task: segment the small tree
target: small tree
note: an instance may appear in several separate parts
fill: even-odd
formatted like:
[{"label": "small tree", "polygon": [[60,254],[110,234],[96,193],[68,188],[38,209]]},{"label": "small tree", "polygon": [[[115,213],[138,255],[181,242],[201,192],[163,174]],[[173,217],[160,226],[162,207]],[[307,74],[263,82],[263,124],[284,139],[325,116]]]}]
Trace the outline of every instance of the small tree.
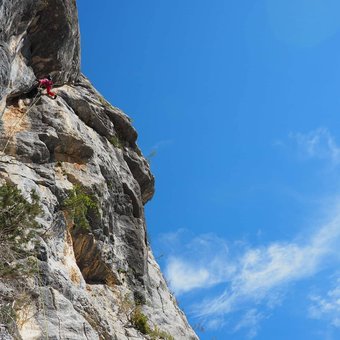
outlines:
[{"label": "small tree", "polygon": [[76,184],[73,189],[68,192],[68,198],[64,201],[63,205],[63,209],[67,211],[70,215],[73,220],[74,225],[83,229],[90,230],[90,225],[87,217],[89,210],[95,211],[95,213],[98,213],[98,206],[95,200],[89,195],[85,192],[84,188]]},{"label": "small tree", "polygon": [[27,200],[22,194],[20,190],[13,184],[6,184],[0,187],[0,272],[2,272],[9,263],[27,257],[33,253],[27,249],[28,243],[34,238],[38,224],[35,219],[41,212],[39,201],[37,194],[33,191],[32,191]]},{"label": "small tree", "polygon": [[6,325],[9,331],[12,335],[17,333],[17,311],[22,310],[30,303],[31,291],[25,282],[25,278],[30,277],[35,273],[36,260],[29,256],[34,255],[34,247],[28,245],[35,240],[38,224],[35,219],[41,212],[38,197],[35,192],[31,192],[26,199],[18,188],[12,184],[6,184],[0,187],[0,281],[4,282],[8,281],[15,291],[9,294],[0,292],[0,323]]}]

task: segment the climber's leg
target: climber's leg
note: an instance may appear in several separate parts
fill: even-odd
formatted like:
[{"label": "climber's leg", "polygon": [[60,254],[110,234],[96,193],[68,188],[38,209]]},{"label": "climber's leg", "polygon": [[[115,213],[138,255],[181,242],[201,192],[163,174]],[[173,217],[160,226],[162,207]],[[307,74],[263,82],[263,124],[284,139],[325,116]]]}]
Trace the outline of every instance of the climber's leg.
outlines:
[{"label": "climber's leg", "polygon": [[47,86],[46,88],[47,92],[48,95],[54,99],[56,99],[57,95],[53,92],[51,90],[51,86]]}]

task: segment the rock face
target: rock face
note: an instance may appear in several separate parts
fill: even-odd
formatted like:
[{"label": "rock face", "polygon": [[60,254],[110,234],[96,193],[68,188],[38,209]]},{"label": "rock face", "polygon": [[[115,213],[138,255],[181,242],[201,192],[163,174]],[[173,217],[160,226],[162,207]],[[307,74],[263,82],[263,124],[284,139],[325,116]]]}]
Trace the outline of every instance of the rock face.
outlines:
[{"label": "rock face", "polygon": [[[38,193],[43,212],[38,219],[41,229],[39,235],[38,273],[26,281],[29,297],[24,307],[17,311],[14,330],[7,329],[5,324],[0,325],[0,339],[131,339],[198,339],[171,294],[150,249],[146,236],[144,205],[152,198],[154,191],[154,179],[147,162],[136,145],[137,134],[129,119],[123,112],[109,104],[80,72],[79,32],[75,0],[0,0],[0,116],[1,120],[0,143],[0,184],[12,183],[18,186],[24,194],[34,190]],[[66,199],[73,188],[80,188],[95,201],[98,209],[87,213],[88,229],[79,227],[63,207]],[[56,84],[57,100],[42,95],[35,104],[31,90],[36,78],[50,73]],[[147,317],[151,329],[155,331],[153,335],[141,330],[131,319],[136,311]],[[0,309],[13,288],[10,282],[0,280]]]}]

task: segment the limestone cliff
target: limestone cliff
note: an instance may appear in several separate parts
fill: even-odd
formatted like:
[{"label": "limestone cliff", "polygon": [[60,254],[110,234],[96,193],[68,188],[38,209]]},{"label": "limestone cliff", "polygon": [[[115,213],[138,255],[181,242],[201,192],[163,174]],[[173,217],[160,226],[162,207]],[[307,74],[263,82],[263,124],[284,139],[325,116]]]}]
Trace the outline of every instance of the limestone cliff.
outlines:
[{"label": "limestone cliff", "polygon": [[[137,134],[128,116],[108,103],[93,87],[80,70],[79,30],[75,0],[0,0],[0,152],[0,186],[9,183],[15,184],[26,196],[33,189],[38,194],[42,212],[37,219],[40,227],[36,241],[36,256],[37,270],[25,280],[26,302],[19,308],[14,296],[17,288],[11,285],[11,281],[0,278],[0,309],[12,304],[16,314],[10,329],[3,321],[0,327],[0,339],[151,339],[197,339],[167,286],[148,244],[143,206],[152,198],[154,191],[154,179],[147,162],[136,144]],[[65,199],[78,187],[96,203],[97,211],[87,211],[85,216],[90,228],[80,228],[65,210]],[[31,91],[36,78],[51,74],[56,85],[57,100],[42,94],[33,106],[34,96]],[[148,320],[149,329],[144,332],[130,320],[136,311]]]}]

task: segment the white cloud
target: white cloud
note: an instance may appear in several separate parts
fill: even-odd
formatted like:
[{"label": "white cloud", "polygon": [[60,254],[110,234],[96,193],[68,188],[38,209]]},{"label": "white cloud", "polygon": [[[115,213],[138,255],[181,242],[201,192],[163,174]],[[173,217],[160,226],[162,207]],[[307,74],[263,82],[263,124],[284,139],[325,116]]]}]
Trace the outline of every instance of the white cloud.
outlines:
[{"label": "white cloud", "polygon": [[274,243],[270,244],[266,247],[250,249],[245,252],[242,256],[235,260],[235,266],[237,269],[227,281],[229,287],[219,296],[208,303],[205,300],[196,310],[197,315],[202,317],[212,315],[229,313],[241,309],[244,304],[265,302],[270,301],[275,304],[278,298],[279,290],[289,283],[294,282],[309,277],[322,269],[325,262],[332,256],[337,259],[336,252],[340,237],[340,215],[336,215],[330,223],[324,225],[310,237],[304,241],[298,240],[287,243]]},{"label": "white cloud", "polygon": [[206,321],[204,328],[205,329],[214,330],[218,330],[225,326],[226,324],[225,319],[221,317],[216,317],[218,318],[212,318]]},{"label": "white cloud", "polygon": [[159,237],[159,242],[165,245],[166,245],[167,248],[172,249],[180,244],[183,238],[187,232],[187,229],[183,228],[181,228],[177,230],[176,231],[162,234]]},{"label": "white cloud", "polygon": [[[321,225],[308,237],[301,235],[290,242],[275,242],[263,247],[253,247],[240,251],[240,246],[236,243],[227,247],[226,242],[213,235],[204,235],[195,238],[183,247],[181,256],[171,255],[168,260],[165,271],[171,287],[177,294],[182,294],[195,289],[205,289],[218,284],[224,285],[224,291],[219,295],[205,300],[193,307],[192,312],[197,318],[204,320],[206,328],[216,320],[221,320],[216,324],[220,324],[224,317],[232,316],[232,313],[243,314],[242,320],[234,327],[235,332],[249,327],[248,337],[253,337],[257,334],[259,322],[263,319],[263,315],[255,312],[255,308],[261,304],[264,308],[269,310],[280,304],[284,296],[284,292],[288,285],[312,276],[327,266],[332,259],[337,262],[340,260],[337,251],[340,241],[340,210],[337,206],[331,213],[333,217],[330,222]],[[340,310],[340,287],[339,289],[339,312]]]},{"label": "white cloud", "polygon": [[[205,234],[194,238],[187,243],[185,247],[181,249],[182,256],[171,255],[168,257],[165,274],[170,284],[172,290],[179,295],[194,289],[201,288],[207,288],[225,281],[235,270],[233,264],[227,264],[228,254],[228,248],[224,241],[213,235],[209,234]],[[178,233],[168,234],[162,237],[163,241],[167,240],[172,245],[176,244],[178,237],[185,232],[183,229]]]},{"label": "white cloud", "polygon": [[335,327],[340,328],[340,279],[337,280],[335,287],[327,292],[325,296],[315,295],[309,296],[312,303],[309,309],[309,316],[314,319],[324,319],[329,320],[331,324]]},{"label": "white cloud", "polygon": [[247,331],[247,337],[251,339],[252,338],[253,338],[257,335],[259,328],[260,321],[264,318],[264,315],[260,313],[255,309],[248,310],[245,314],[235,327],[233,332],[236,332],[242,329],[246,329]]},{"label": "white cloud", "polygon": [[212,278],[208,269],[203,267],[196,266],[196,264],[192,263],[187,263],[176,258],[170,258],[167,267],[166,272],[166,276],[170,279],[170,283],[173,290],[178,294],[189,291],[196,288],[200,288],[213,285],[216,281]]},{"label": "white cloud", "polygon": [[289,137],[295,140],[299,148],[301,155],[308,158],[312,158],[323,159],[331,162],[332,165],[337,165],[340,161],[340,148],[337,144],[334,138],[330,133],[328,129],[324,128],[320,128],[313,131],[309,132],[305,134],[301,133],[291,133]]}]

